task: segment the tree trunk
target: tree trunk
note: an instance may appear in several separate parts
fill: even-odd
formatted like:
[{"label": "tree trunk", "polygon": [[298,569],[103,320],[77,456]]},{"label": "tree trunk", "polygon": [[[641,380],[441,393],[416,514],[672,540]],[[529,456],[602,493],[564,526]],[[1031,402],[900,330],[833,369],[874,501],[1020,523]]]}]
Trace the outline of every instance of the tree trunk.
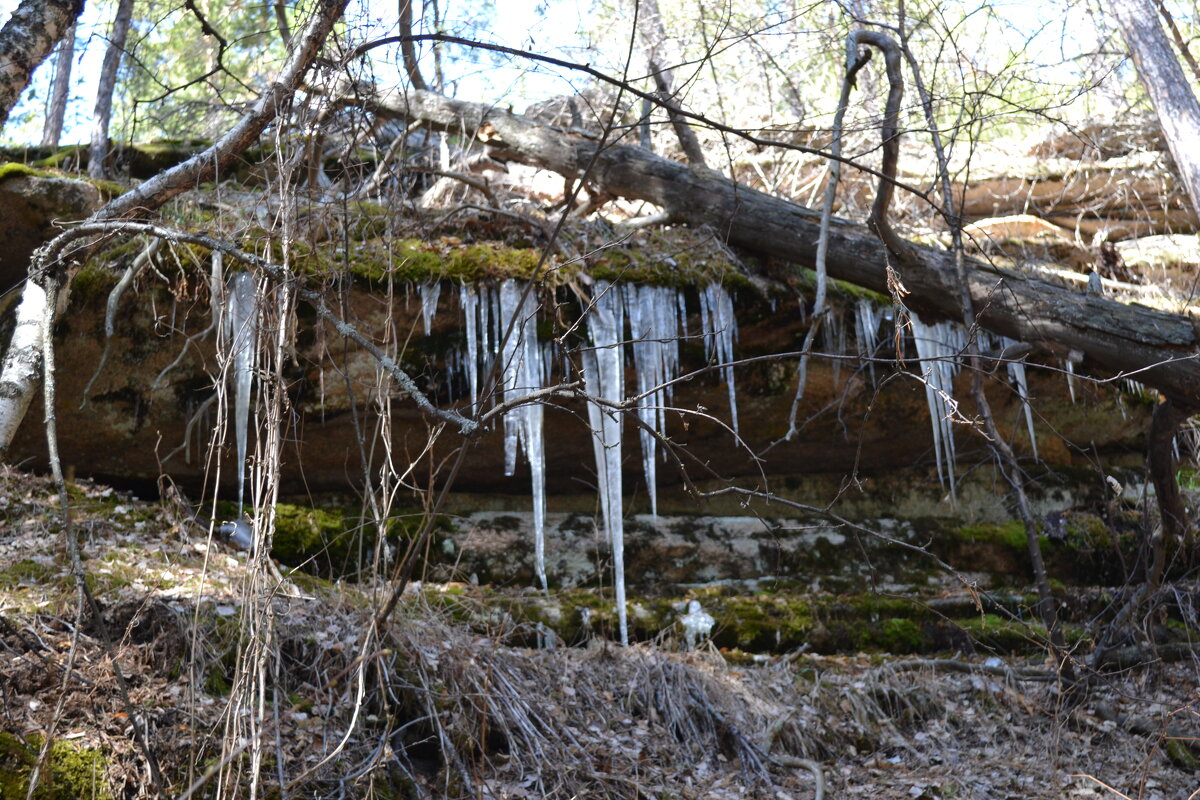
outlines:
[{"label": "tree trunk", "polygon": [[[334,23],[341,15],[348,0],[321,0],[292,50],[279,76],[269,84],[260,98],[225,135],[205,151],[143,183],[110,202],[93,214],[90,220],[129,219],[147,215],[181,193],[224,172],[256,140],[262,131],[288,103],[317,56]],[[36,388],[41,369],[41,343],[36,333],[20,334],[41,323],[50,300],[36,280],[27,280],[17,311],[17,327],[0,369],[0,458],[6,454]],[[36,254],[30,270],[40,268]],[[43,265],[58,268],[63,265]]]},{"label": "tree trunk", "polygon": [[1125,40],[1141,81],[1155,111],[1180,177],[1195,209],[1200,210],[1200,106],[1161,26],[1157,11],[1149,0],[1110,0],[1109,5]]},{"label": "tree trunk", "polygon": [[94,112],[94,118],[88,164],[88,176],[96,180],[106,176],[105,162],[108,152],[108,142],[110,122],[117,75],[124,51],[132,17],[133,0],[119,0],[101,70]]},{"label": "tree trunk", "polygon": [[[1154,387],[1187,411],[1200,405],[1200,324],[1189,317],[1122,303],[1042,281],[1022,273],[967,258],[969,289],[983,327],[1063,356],[1073,349],[1083,353],[1089,365],[1114,373],[1135,373],[1139,381]],[[598,153],[588,179],[604,193],[661,204],[674,221],[708,226],[725,233],[731,243],[756,253],[807,265],[813,264],[819,231],[819,213],[735,183],[708,170],[696,170],[631,146],[614,146]],[[596,142],[557,131],[493,107],[415,91],[404,94],[375,95],[372,105],[379,113],[426,123],[445,130],[484,130],[492,157],[536,165],[578,179],[595,155]],[[911,294],[905,299],[911,310],[936,318],[961,320],[960,299],[952,253],[911,244],[917,263],[905,267],[901,278]],[[888,295],[888,252],[862,225],[837,224],[831,228],[827,263],[828,275]]]},{"label": "tree trunk", "polygon": [[41,143],[43,147],[57,148],[61,137],[67,103],[69,98],[70,83],[73,64],[76,27],[73,25],[63,38],[56,57],[56,69]]},{"label": "tree trunk", "polygon": [[655,84],[658,96],[667,105],[669,119],[689,163],[701,167],[706,166],[703,151],[694,132],[684,117],[670,109],[678,107],[673,69],[668,65],[679,62],[678,52],[667,37],[659,9],[658,0],[635,0],[638,4],[638,31],[645,47],[649,70]]},{"label": "tree trunk", "polygon": [[83,8],[83,0],[23,0],[0,32],[0,130],[4,126],[13,107],[29,81],[34,70],[46,57],[74,24]]}]

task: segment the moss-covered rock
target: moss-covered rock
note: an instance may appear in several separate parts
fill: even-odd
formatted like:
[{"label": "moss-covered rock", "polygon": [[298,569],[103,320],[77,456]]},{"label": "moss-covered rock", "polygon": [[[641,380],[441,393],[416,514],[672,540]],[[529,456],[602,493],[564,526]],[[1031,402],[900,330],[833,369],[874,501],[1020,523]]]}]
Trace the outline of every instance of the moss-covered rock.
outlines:
[{"label": "moss-covered rock", "polygon": [[[37,800],[77,800],[84,797],[93,800],[112,800],[112,795],[106,778],[107,762],[105,757],[99,749],[77,747],[67,741],[55,740],[51,744],[45,767],[33,796]],[[28,795],[30,777],[38,761],[43,743],[41,736],[29,736],[26,740],[12,733],[0,733],[0,800],[24,800]]]}]

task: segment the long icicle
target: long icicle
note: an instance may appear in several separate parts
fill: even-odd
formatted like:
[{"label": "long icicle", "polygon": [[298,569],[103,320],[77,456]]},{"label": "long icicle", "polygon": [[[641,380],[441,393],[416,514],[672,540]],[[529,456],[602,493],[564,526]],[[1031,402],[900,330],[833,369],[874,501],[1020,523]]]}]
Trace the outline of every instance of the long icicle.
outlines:
[{"label": "long icicle", "polygon": [[965,334],[960,324],[943,321],[930,325],[923,322],[917,315],[912,315],[911,321],[914,340],[922,366],[925,390],[930,413],[937,471],[940,482],[949,484],[951,498],[956,494],[956,452],[953,428],[953,416],[957,409],[953,396],[953,382],[958,370],[958,358],[965,346]]},{"label": "long icicle", "polygon": [[[546,368],[543,362],[543,351],[537,339],[537,300],[534,291],[525,292],[527,285],[508,278],[501,283],[499,294],[500,317],[506,326],[509,319],[516,319],[512,334],[502,345],[502,381],[505,401],[517,399],[543,387]],[[535,573],[541,588],[548,592],[548,582],[545,567],[545,462],[543,428],[543,407],[536,403],[525,403],[505,413],[505,475],[512,475],[515,471],[517,451],[522,447],[530,467],[535,547]]]},{"label": "long icicle", "polygon": [[642,449],[643,471],[652,514],[657,515],[656,468],[656,436],[665,433],[665,393],[662,386],[676,376],[677,355],[672,345],[677,345],[677,318],[674,313],[675,298],[673,289],[641,285],[625,285],[624,298],[632,342],[638,397],[639,432]]},{"label": "long icicle", "polygon": [[252,385],[257,337],[257,281],[251,272],[239,272],[232,275],[228,321],[228,340],[230,344],[233,368],[235,411],[234,418],[238,466],[238,519],[243,517],[250,398]]},{"label": "long icicle", "polygon": [[[621,455],[621,420],[617,412],[589,401],[588,407],[600,494],[601,510],[613,558],[613,579],[621,644],[629,644],[624,572]],[[595,297],[587,322],[592,348],[583,352],[584,378],[589,394],[608,403],[620,403],[624,397],[621,335],[624,328],[624,316],[620,292],[607,281],[597,281],[594,286]]]},{"label": "long icicle", "polygon": [[[1022,407],[1030,440],[1033,457],[1038,460],[1037,444],[1032,409],[1030,403],[1025,361],[1021,359],[1015,359],[1007,362],[1006,366],[1009,377],[1016,386]],[[1000,336],[1002,350],[1018,345],[1019,341]]]}]

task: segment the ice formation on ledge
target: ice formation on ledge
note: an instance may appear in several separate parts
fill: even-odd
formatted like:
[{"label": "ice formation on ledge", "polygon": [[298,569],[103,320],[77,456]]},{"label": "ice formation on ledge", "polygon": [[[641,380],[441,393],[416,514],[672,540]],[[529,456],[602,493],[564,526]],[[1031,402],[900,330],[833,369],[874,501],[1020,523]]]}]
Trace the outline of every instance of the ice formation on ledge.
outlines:
[{"label": "ice formation on ledge", "polygon": [[421,302],[421,312],[425,337],[430,334],[432,323],[436,315],[437,307],[441,292],[441,283],[437,281],[431,281],[419,285],[418,290]]},{"label": "ice formation on ledge", "polygon": [[[588,417],[592,433],[602,516],[613,559],[614,584],[620,640],[623,645],[628,643],[627,613],[625,600],[621,455],[622,450],[620,413],[597,402],[588,402]],[[593,304],[588,312],[587,327],[592,347],[583,351],[582,358],[585,384],[589,395],[604,403],[622,403],[624,396],[622,335],[624,330],[623,304],[619,288],[606,281],[596,281],[593,287]]]},{"label": "ice formation on ledge", "polygon": [[657,515],[656,468],[656,435],[665,435],[665,407],[670,394],[670,387],[665,385],[677,376],[679,360],[678,338],[679,329],[676,311],[678,291],[672,288],[643,285],[625,285],[623,298],[629,322],[637,386],[639,429],[642,451],[643,469],[652,515]]},{"label": "ice formation on ledge", "polygon": [[[623,643],[629,642],[624,576],[622,453],[622,411],[617,407],[626,402],[625,371],[626,330],[631,347],[644,474],[652,513],[657,513],[657,436],[665,435],[665,412],[680,365],[679,339],[687,336],[687,306],[683,292],[673,288],[638,285],[616,285],[599,279],[592,286],[593,301],[582,324],[591,345],[580,353],[586,392],[598,401],[586,404],[592,433],[602,520],[612,554],[619,634]],[[466,330],[466,349],[445,358],[452,393],[459,373],[464,373],[473,412],[490,402],[482,379],[497,358],[499,400],[508,404],[551,384],[555,355],[553,344],[537,342],[538,295],[521,282],[506,279],[497,286],[481,283],[460,285],[459,299]],[[509,410],[504,417],[505,472],[510,475],[515,471],[518,452],[523,451],[531,467],[536,569],[539,584],[546,590],[544,523],[546,506],[543,407],[537,403],[525,403]],[[736,392],[732,365],[736,324],[731,296],[718,284],[701,289],[701,327],[708,357],[722,364],[721,374],[728,387],[732,428],[737,429]],[[420,287],[423,317],[429,330],[438,295],[428,285]]]},{"label": "ice formation on ledge", "polygon": [[706,356],[722,364],[721,371],[728,388],[731,426],[735,434],[739,431],[733,365],[733,344],[736,338],[737,332],[733,309],[732,299],[724,287],[717,283],[711,283],[700,291],[701,320]]},{"label": "ice formation on ledge", "polygon": [[[501,358],[503,399],[506,403],[517,400],[543,387],[546,370],[542,364],[544,353],[537,340],[537,292],[527,284],[508,279],[501,282],[499,293],[499,318],[502,328],[497,338],[502,344]],[[505,437],[505,474],[510,476],[515,472],[517,451],[522,444],[531,472],[535,545],[535,570],[541,589],[548,590],[544,555],[545,485],[545,467],[542,404],[529,402],[507,411],[504,417]]]},{"label": "ice formation on ledge", "polygon": [[955,490],[955,444],[953,432],[953,416],[957,411],[957,404],[953,397],[953,383],[959,368],[959,357],[966,347],[966,333],[960,324],[948,321],[926,324],[915,313],[911,318],[913,336],[919,358],[931,420],[936,464],[939,481],[949,485],[952,497]]},{"label": "ice formation on ledge", "polygon": [[[878,332],[883,318],[883,310],[868,299],[862,298],[857,301],[855,308],[855,334],[858,355],[863,358],[869,359],[873,357],[879,344]],[[873,382],[875,373],[873,362],[868,362],[868,369]]]},{"label": "ice formation on ledge", "polygon": [[[1033,457],[1038,458],[1037,444],[1032,409],[1030,404],[1025,361],[1019,358],[1010,360],[1006,364],[1007,372],[1011,381],[1015,384],[1020,398],[1030,440]],[[1000,336],[1000,350],[1004,351],[1019,344],[1017,340],[1002,336]]]}]

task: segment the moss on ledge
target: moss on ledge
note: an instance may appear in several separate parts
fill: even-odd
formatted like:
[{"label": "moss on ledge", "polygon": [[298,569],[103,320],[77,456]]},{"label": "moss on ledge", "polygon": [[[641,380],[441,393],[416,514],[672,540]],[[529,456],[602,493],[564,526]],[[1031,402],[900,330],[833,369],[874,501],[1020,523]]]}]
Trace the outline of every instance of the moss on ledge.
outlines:
[{"label": "moss on ledge", "polygon": [[[112,800],[112,794],[106,780],[107,762],[102,752],[97,749],[76,747],[67,741],[55,740],[51,744],[46,767],[32,796],[37,800],[76,800],[81,797],[95,800]],[[0,798],[25,798],[28,794],[30,776],[37,763],[44,740],[40,736],[32,735],[25,739],[11,733],[0,733]]]}]

